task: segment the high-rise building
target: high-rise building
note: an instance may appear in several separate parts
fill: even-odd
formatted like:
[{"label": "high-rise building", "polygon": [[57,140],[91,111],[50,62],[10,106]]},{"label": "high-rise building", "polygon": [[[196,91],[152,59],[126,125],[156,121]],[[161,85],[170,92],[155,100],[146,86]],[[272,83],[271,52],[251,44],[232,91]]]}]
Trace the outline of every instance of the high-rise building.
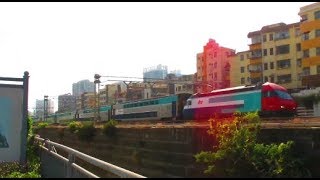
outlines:
[{"label": "high-rise building", "polygon": [[[36,108],[34,112],[34,115],[38,118],[39,118],[43,119],[44,113],[44,100],[36,100]],[[48,99],[47,104],[48,102],[47,107],[47,115],[54,114],[54,101],[50,99]]]},{"label": "high-rise building", "polygon": [[[160,64],[155,67],[144,68],[143,73],[144,82],[145,81],[151,80],[152,81],[156,80],[165,79],[168,73],[168,69],[167,66],[164,66]],[[149,78],[151,79],[148,79]]]},{"label": "high-rise building", "polygon": [[94,92],[94,88],[95,84],[94,83],[89,81],[90,80],[82,80],[76,83],[73,83],[72,88],[72,93],[73,91],[72,95],[77,96],[79,96],[85,92]]},{"label": "high-rise building", "polygon": [[209,41],[203,48],[203,52],[197,54],[197,81],[201,83],[198,85],[197,92],[206,92],[211,91],[215,89],[220,89],[230,87],[230,65],[231,57],[235,55],[235,50],[228,48],[222,47],[212,39],[209,39]]},{"label": "high-rise building", "polygon": [[308,86],[320,86],[320,80],[319,82],[320,74],[320,1],[300,8],[299,15],[301,18],[300,24],[301,40],[302,38],[301,45],[301,49],[303,53],[302,59],[303,79],[303,85]]},{"label": "high-rise building", "polygon": [[70,94],[66,94],[58,96],[58,112],[68,112],[75,111],[76,109],[76,96],[72,95],[69,93]]}]

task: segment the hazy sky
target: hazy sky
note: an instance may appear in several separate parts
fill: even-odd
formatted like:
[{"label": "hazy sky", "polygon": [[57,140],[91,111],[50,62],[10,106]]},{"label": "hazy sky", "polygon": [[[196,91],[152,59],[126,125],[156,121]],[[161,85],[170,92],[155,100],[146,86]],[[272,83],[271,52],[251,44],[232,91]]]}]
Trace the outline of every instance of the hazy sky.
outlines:
[{"label": "hazy sky", "polygon": [[[194,3],[151,2],[147,3],[141,2],[67,2],[0,2],[0,77],[22,77],[25,70],[30,72],[29,96],[29,111],[34,107],[36,99],[43,99],[44,95],[57,99],[58,95],[72,92],[72,83],[85,79],[93,80],[96,73],[106,76],[118,76],[141,77],[144,68],[160,64],[168,66],[169,71],[177,69],[183,74],[196,73],[196,54],[202,51],[204,46],[210,38],[215,39],[218,45],[234,49],[238,52],[248,50],[250,41],[247,37],[248,32],[260,30],[263,26],[281,22],[288,24],[300,21],[298,14],[300,7],[314,3],[312,2],[238,2],[208,2]],[[102,82],[108,78],[101,78]]]}]

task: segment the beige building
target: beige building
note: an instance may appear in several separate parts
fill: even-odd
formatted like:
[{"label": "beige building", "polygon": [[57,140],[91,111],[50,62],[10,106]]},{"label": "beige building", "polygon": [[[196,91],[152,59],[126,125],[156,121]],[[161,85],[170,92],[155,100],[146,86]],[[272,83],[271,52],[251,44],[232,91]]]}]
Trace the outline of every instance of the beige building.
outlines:
[{"label": "beige building", "polygon": [[300,27],[299,23],[288,24],[282,23],[275,24],[264,26],[261,30],[248,33],[248,38],[252,39],[251,40],[251,44],[249,46],[251,52],[250,57],[248,69],[250,74],[251,84],[263,83],[268,81],[277,83],[289,89],[301,88],[302,70],[302,53],[301,46]]},{"label": "beige building", "polygon": [[230,62],[232,57],[235,53],[235,50],[219,46],[213,39],[209,39],[209,41],[203,48],[203,52],[197,54],[197,82],[200,82],[196,88],[196,92],[207,92],[211,91],[215,89],[220,89],[230,87]]},{"label": "beige building", "polygon": [[300,8],[300,12],[298,14],[300,15],[301,19],[300,27],[302,43],[301,41],[301,48],[303,52],[302,63],[303,73],[304,77],[303,85],[308,86],[320,86],[319,76],[320,72],[320,3],[318,2]]},{"label": "beige building", "polygon": [[238,52],[234,57],[233,55],[232,59],[230,63],[231,65],[230,76],[230,81],[231,87],[239,86],[243,85],[247,85],[251,84],[250,71],[249,73],[248,66],[250,62],[250,56],[251,52],[249,51],[242,51],[244,52]]}]

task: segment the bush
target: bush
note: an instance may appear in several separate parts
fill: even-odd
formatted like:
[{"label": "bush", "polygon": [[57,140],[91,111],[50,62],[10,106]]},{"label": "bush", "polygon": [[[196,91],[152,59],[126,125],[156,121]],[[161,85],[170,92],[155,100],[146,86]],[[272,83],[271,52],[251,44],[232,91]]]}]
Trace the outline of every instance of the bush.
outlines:
[{"label": "bush", "polygon": [[45,128],[49,125],[48,124],[47,122],[42,122],[38,123],[37,127],[40,129]]},{"label": "bush", "polygon": [[297,157],[295,157],[293,152],[294,142],[289,140],[287,143],[274,144],[266,145],[257,143],[257,134],[260,129],[260,120],[257,113],[249,113],[245,115],[222,119],[210,119],[210,128],[207,133],[214,137],[217,143],[213,148],[213,151],[205,152],[201,152],[195,155],[196,161],[208,164],[208,168],[204,172],[219,177],[309,177],[310,175],[309,171],[303,166],[303,162]]},{"label": "bush", "polygon": [[110,120],[104,124],[103,128],[103,132],[106,136],[110,137],[114,137],[116,135],[117,127],[116,129],[117,121],[113,120]]},{"label": "bush", "polygon": [[77,134],[79,139],[82,140],[87,141],[91,141],[92,139],[95,135],[96,130],[93,124],[94,123],[87,123],[89,124],[84,124],[80,129],[79,127],[78,131],[76,131],[76,135]]},{"label": "bush", "polygon": [[81,122],[72,121],[74,122],[70,122],[68,125],[68,127],[71,133],[76,133],[76,131],[77,131],[84,126],[83,125]]}]

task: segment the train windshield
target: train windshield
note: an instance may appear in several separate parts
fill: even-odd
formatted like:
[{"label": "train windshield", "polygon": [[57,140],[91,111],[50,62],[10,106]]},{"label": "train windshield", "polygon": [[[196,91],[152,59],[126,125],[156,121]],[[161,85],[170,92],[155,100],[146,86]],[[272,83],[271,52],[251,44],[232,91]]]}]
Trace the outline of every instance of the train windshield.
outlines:
[{"label": "train windshield", "polygon": [[287,92],[276,90],[276,92],[279,98],[280,97],[281,99],[285,99],[292,100],[293,99]]}]

